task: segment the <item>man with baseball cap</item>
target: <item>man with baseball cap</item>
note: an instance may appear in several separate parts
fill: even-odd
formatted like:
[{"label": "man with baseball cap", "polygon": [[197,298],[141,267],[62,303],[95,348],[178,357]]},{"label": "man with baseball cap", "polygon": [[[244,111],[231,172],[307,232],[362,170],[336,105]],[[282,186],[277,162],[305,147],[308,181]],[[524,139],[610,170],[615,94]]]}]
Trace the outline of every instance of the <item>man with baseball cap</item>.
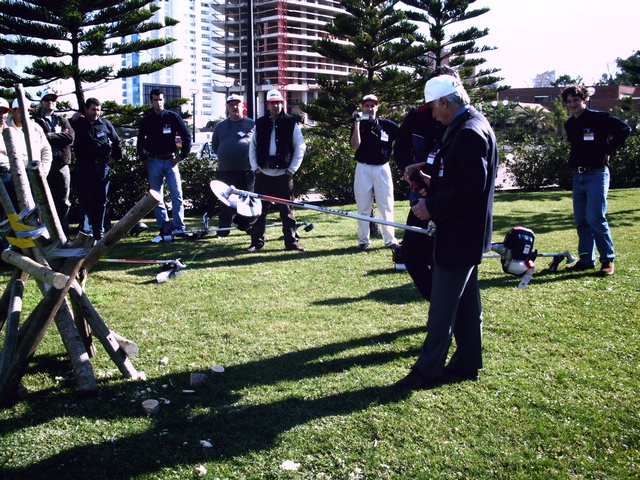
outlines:
[{"label": "man with baseball cap", "polygon": [[[51,169],[52,153],[49,143],[42,129],[35,126],[34,122],[29,117],[23,118],[17,97],[12,103],[12,114],[6,122],[6,126],[18,128],[22,132],[23,126],[26,122],[30,122],[30,127],[29,131],[31,135],[32,153],[33,158],[29,159],[27,153],[26,142],[26,138],[23,134],[19,138],[23,139],[25,143],[22,147],[17,149],[23,153],[22,156],[26,166],[29,160],[40,161],[40,168],[46,177]],[[32,110],[28,103],[26,103],[27,110]]]},{"label": "man with baseball cap", "polygon": [[35,112],[33,119],[44,131],[51,147],[53,159],[51,169],[47,176],[47,180],[61,225],[65,234],[69,235],[69,228],[68,215],[70,207],[69,197],[70,193],[71,176],[69,164],[71,163],[71,146],[75,138],[75,133],[68,120],[55,112],[58,96],[56,92],[50,89],[45,89],[42,93],[40,101],[40,108]]},{"label": "man with baseball cap", "polygon": [[[255,123],[253,119],[244,116],[243,109],[243,97],[233,93],[226,99],[226,107],[228,118],[217,124],[213,132],[211,142],[212,151],[218,156],[218,180],[240,189],[252,192],[254,188],[255,178],[249,159],[249,148],[254,131]],[[231,227],[234,209],[220,202],[219,229]],[[218,230],[216,237],[224,237],[230,234],[228,230]]]},{"label": "man with baseball cap", "polygon": [[[10,165],[3,137],[2,132],[6,126],[6,123],[10,109],[9,104],[5,99],[0,97],[0,178],[8,192],[13,192],[13,197],[15,197],[10,171]],[[0,221],[6,220],[6,214],[0,206]],[[2,247],[8,246],[3,238]]]},{"label": "man with baseball cap", "polygon": [[[430,79],[425,85],[425,102],[431,107],[433,117],[447,126],[442,141],[442,146],[435,158],[432,176],[425,179],[430,189],[427,198],[420,199],[412,208],[412,212],[422,221],[432,220],[436,225],[431,299],[427,323],[427,334],[419,356],[410,373],[393,386],[400,390],[430,388],[448,380],[476,380],[482,365],[482,312],[478,282],[478,268],[483,256],[491,248],[493,199],[498,162],[498,156],[495,136],[486,118],[470,105],[469,97],[458,78],[447,74]],[[445,365],[452,337],[456,337],[456,349],[447,366]]]},{"label": "man with baseball cap", "polygon": [[[301,165],[306,147],[301,129],[294,117],[284,112],[284,99],[280,91],[273,89],[267,92],[266,97],[268,113],[256,121],[256,128],[250,144],[249,155],[251,167],[256,174],[255,193],[293,200],[293,176]],[[283,226],[282,230],[286,250],[305,251],[303,247],[299,245],[295,214],[293,208],[289,205],[277,204]],[[247,251],[254,252],[263,248],[265,244],[266,218],[272,202],[263,201],[261,214],[250,230],[251,244]]]},{"label": "man with baseball cap", "polygon": [[[369,216],[372,210],[374,198],[381,218],[390,221],[394,221],[394,199],[393,182],[389,162],[393,149],[393,144],[399,128],[393,121],[376,117],[379,104],[378,98],[371,93],[362,97],[362,112],[354,112],[353,117],[355,122],[352,128],[350,144],[355,151],[356,168],[354,180],[354,191],[358,214]],[[369,222],[358,220],[358,250],[367,250],[370,245],[370,233]],[[380,230],[386,247],[395,247],[398,243],[392,226],[380,225]]]}]

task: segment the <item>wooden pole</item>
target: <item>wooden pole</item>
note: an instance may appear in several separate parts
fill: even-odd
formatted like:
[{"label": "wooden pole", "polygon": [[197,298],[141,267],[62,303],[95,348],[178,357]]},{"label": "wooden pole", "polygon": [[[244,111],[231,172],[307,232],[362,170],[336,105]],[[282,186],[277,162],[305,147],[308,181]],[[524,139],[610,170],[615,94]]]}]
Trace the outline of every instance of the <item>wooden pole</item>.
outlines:
[{"label": "wooden pole", "polygon": [[30,258],[17,252],[17,251],[7,249],[2,252],[1,257],[4,261],[11,264],[28,273],[38,280],[52,286],[58,290],[63,288],[69,280],[69,277],[64,275],[36,262]]},{"label": "wooden pole", "polygon": [[63,245],[67,239],[56,211],[50,189],[43,171],[40,168],[40,162],[31,162],[26,169],[31,182],[32,189],[39,212],[43,222],[46,226],[50,237],[53,241],[59,245]]},{"label": "wooden pole", "polygon": [[82,266],[83,270],[88,270],[98,261],[104,256],[106,252],[116,244],[120,239],[126,235],[133,226],[137,223],[162,200],[161,194],[153,190],[151,190],[134,205],[127,214],[110,229],[104,236],[88,253]]},{"label": "wooden pole", "polygon": [[9,366],[14,357],[17,346],[18,328],[20,315],[22,308],[22,298],[24,291],[24,283],[18,280],[14,282],[11,291],[11,297],[5,334],[4,345],[0,357],[0,382],[9,371]]},{"label": "wooden pole", "polygon": [[34,205],[34,201],[29,184],[24,161],[20,155],[21,151],[20,145],[24,145],[24,139],[20,137],[22,134],[19,129],[9,128],[3,129],[3,136],[10,164],[10,171],[18,202],[17,208],[21,211],[27,208],[31,209]]}]

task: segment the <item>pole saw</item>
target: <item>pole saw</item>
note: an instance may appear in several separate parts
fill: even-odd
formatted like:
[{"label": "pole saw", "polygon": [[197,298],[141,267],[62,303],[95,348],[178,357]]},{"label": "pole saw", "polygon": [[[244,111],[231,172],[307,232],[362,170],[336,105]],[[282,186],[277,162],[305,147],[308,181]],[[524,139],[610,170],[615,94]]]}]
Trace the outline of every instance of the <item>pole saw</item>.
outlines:
[{"label": "pole saw", "polygon": [[313,210],[321,212],[355,219],[375,223],[386,225],[427,235],[432,235],[435,230],[435,225],[431,221],[428,228],[422,228],[418,227],[377,218],[366,215],[361,215],[293,200],[285,199],[257,193],[237,189],[233,186],[229,186],[222,182],[214,179],[210,184],[210,188],[219,200],[229,206],[234,208],[238,207],[238,213],[242,215],[241,211],[247,203],[247,199],[259,199],[264,201],[276,203]]}]

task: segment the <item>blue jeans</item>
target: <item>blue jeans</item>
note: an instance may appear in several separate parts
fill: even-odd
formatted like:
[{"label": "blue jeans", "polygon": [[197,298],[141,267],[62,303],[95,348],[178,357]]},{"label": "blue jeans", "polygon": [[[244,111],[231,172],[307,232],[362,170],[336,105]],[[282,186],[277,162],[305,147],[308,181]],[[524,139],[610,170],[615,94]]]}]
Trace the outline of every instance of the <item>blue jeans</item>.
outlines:
[{"label": "blue jeans", "polygon": [[173,230],[182,230],[185,228],[184,219],[184,212],[181,176],[178,165],[174,165],[172,160],[162,160],[149,157],[148,162],[148,176],[151,189],[160,193],[163,199],[154,209],[154,213],[159,230],[163,224],[169,220],[167,209],[164,202],[164,188],[165,180],[169,191],[171,200],[172,210]]},{"label": "blue jeans", "polygon": [[573,181],[573,208],[578,237],[578,251],[580,258],[580,262],[593,267],[596,261],[595,248],[597,247],[600,263],[609,262],[615,260],[614,246],[606,216],[607,204],[607,197],[610,179],[608,167],[594,169],[586,173],[574,172]]}]

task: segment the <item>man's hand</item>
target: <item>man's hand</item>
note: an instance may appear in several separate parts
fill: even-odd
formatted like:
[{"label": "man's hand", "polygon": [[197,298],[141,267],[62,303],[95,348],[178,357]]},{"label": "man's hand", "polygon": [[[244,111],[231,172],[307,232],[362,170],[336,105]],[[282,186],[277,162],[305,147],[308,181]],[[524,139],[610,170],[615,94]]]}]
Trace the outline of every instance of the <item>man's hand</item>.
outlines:
[{"label": "man's hand", "polygon": [[431,219],[431,215],[428,210],[426,206],[425,199],[419,199],[411,208],[411,210],[414,214],[418,218],[423,221],[427,221]]},{"label": "man's hand", "polygon": [[174,157],[172,161],[172,167],[173,167],[177,166],[180,162],[184,160],[185,159],[175,156]]}]

